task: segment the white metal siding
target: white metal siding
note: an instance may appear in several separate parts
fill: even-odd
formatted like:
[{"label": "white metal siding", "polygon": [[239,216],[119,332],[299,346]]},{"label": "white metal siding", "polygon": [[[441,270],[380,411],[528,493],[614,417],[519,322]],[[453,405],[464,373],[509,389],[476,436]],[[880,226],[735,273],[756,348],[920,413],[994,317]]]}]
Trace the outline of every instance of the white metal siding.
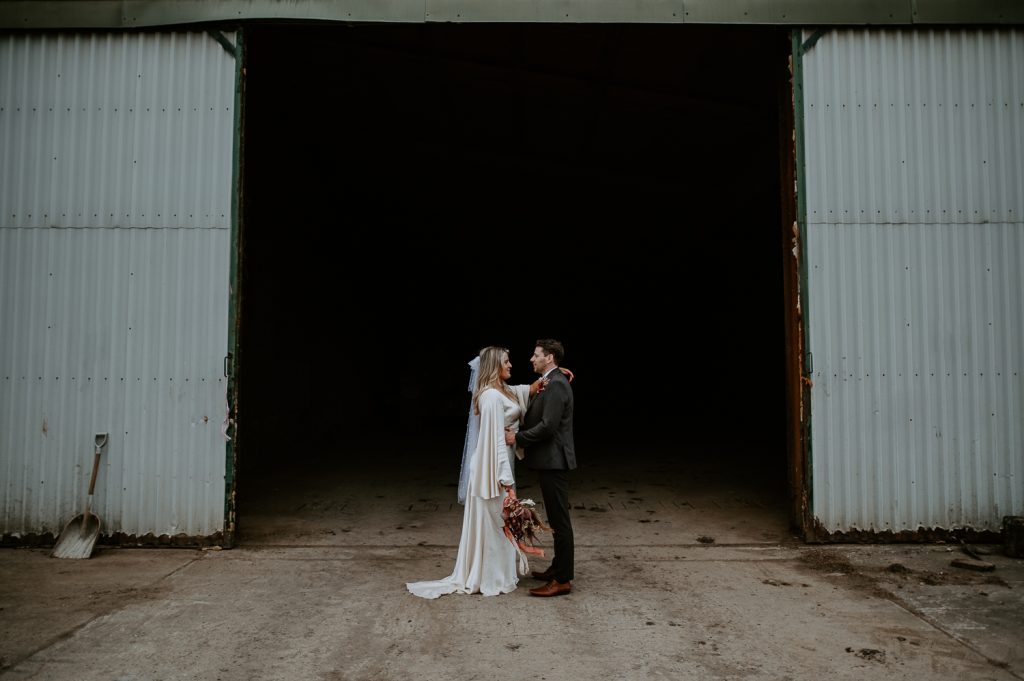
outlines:
[{"label": "white metal siding", "polygon": [[167,34],[24,35],[0,37],[0,421],[0,505],[4,534],[56,533],[81,507],[91,467],[94,433],[110,432],[98,479],[95,506],[107,533],[205,536],[223,529],[225,446],[220,427],[226,413],[223,358],[226,353],[235,60],[209,35]]},{"label": "white metal siding", "polygon": [[124,34],[126,33],[3,36],[0,40],[0,200],[0,228],[51,227],[225,227],[230,217],[234,74],[233,60],[215,40],[203,33]]},{"label": "white metal siding", "polygon": [[999,529],[1002,516],[1024,512],[1024,282],[1024,39],[1020,30],[848,30],[827,32],[803,58],[807,204],[809,348],[813,354],[812,423],[813,514],[826,530],[914,531],[923,528]]}]

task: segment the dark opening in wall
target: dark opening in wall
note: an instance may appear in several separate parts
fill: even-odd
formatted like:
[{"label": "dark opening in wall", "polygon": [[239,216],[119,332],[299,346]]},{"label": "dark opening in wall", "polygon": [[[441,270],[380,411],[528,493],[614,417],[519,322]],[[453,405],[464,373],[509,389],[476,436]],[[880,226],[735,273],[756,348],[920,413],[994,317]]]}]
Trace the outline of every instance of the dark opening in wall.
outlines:
[{"label": "dark opening in wall", "polygon": [[[768,471],[767,484],[785,485],[779,109],[780,84],[787,76],[788,33],[774,28],[629,25],[269,25],[247,30],[239,488],[244,501],[246,481],[301,465],[352,466],[351,446],[379,443],[381,451],[450,452],[456,468],[468,406],[466,364],[484,344],[510,347],[514,383],[533,380],[528,360],[537,337],[559,337],[567,348],[566,365],[576,372],[576,430],[581,462],[656,450],[662,442],[701,444],[685,456],[738,458],[739,464]],[[370,462],[361,454],[358,463],[387,468],[386,456]]]}]

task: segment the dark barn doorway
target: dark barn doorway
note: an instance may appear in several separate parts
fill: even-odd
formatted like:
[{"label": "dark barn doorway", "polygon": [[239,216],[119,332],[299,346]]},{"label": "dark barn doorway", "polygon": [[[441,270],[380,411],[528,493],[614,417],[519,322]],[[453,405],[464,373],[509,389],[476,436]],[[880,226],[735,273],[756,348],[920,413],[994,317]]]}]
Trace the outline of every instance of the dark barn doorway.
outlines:
[{"label": "dark barn doorway", "polygon": [[468,406],[466,362],[484,345],[502,344],[512,349],[513,383],[533,380],[527,360],[537,337],[560,337],[576,375],[576,422],[581,486],[615,491],[602,478],[627,477],[619,498],[634,498],[643,484],[728,489],[721,498],[754,500],[749,512],[763,515],[771,536],[787,532],[779,122],[789,45],[788,32],[774,28],[617,25],[443,25],[267,25],[246,30],[238,506],[241,541],[272,541],[266,508],[298,522],[330,502],[332,485],[355,480],[383,504],[408,495],[410,507],[452,496]]}]

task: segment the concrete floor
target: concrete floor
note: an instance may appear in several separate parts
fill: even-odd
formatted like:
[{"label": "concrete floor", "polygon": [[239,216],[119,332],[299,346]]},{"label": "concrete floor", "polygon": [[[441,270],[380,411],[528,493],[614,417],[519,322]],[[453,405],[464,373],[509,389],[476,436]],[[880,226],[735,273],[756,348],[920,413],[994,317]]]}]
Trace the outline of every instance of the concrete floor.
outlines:
[{"label": "concrete floor", "polygon": [[[764,466],[752,466],[739,450],[720,452],[712,459],[662,445],[648,450],[633,448],[624,456],[594,456],[572,475],[570,495],[577,543],[655,546],[699,543],[699,537],[713,538],[717,544],[775,544],[796,541],[788,521],[783,471],[771,472]],[[412,458],[393,451],[382,466],[376,453],[363,468],[333,468],[329,461],[311,462],[305,468],[265,469],[250,481],[254,489],[241,503],[239,526],[242,543],[249,546],[316,545],[458,545],[463,508],[457,501],[458,462],[432,456]],[[528,469],[520,463],[516,467],[518,496],[536,500],[540,514],[545,515],[540,491]]]},{"label": "concrete floor", "polygon": [[[578,561],[573,594],[553,599],[532,598],[525,589],[537,583],[525,578],[516,592],[499,597],[449,596],[430,602],[407,594],[404,582],[446,576],[453,565],[461,518],[448,468],[427,463],[337,472],[315,467],[247,482],[255,493],[244,504],[242,545],[230,550],[99,548],[89,561],[58,561],[39,549],[0,550],[0,677],[15,679],[492,679],[497,676],[538,679],[1024,679],[1024,561],[1004,557],[997,546],[983,546],[996,571],[982,574],[950,567],[960,548],[943,545],[808,546],[788,533],[783,495],[748,465],[738,475],[726,456],[711,463],[688,464],[668,458],[595,461],[580,470],[572,490]],[[522,497],[536,490],[526,471],[519,471]]]}]

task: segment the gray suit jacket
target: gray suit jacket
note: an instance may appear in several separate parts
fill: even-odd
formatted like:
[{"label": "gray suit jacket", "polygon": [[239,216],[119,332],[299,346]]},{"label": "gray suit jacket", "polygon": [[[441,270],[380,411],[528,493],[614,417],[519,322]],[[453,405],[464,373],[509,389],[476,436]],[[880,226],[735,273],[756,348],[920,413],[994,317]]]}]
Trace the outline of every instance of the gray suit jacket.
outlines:
[{"label": "gray suit jacket", "polygon": [[545,389],[531,400],[525,415],[522,429],[516,434],[516,445],[525,449],[524,463],[531,469],[558,469],[571,470],[577,467],[575,455],[573,432],[573,392],[568,380],[557,368],[549,375],[550,379]]}]

